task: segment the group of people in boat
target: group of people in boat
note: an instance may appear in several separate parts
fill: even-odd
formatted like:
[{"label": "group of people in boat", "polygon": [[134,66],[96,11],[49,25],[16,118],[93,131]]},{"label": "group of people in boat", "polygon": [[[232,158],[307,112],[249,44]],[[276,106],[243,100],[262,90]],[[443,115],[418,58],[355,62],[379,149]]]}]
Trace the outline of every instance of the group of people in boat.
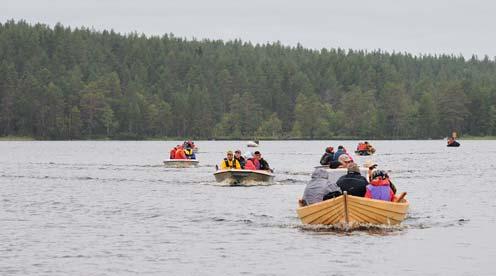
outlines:
[{"label": "group of people in boat", "polygon": [[248,151],[243,155],[241,154],[241,150],[237,150],[233,153],[232,151],[228,151],[225,158],[223,160],[220,165],[220,170],[234,169],[257,170],[261,170],[272,171],[267,161],[261,155],[260,151],[255,151],[252,155],[252,153]]},{"label": "group of people in boat", "polygon": [[303,197],[300,203],[304,206],[313,204],[342,195],[345,191],[349,195],[387,201],[393,201],[396,193],[396,189],[389,176],[384,170],[376,170],[377,165],[375,164],[368,167],[368,179],[361,174],[359,166],[345,153],[338,157],[339,167],[347,169],[347,173],[336,180],[338,181],[329,178],[329,172],[324,168],[316,168],[311,177],[311,181],[307,185],[304,192]]},{"label": "group of people in boat", "polygon": [[341,156],[345,156],[351,160],[352,161],[354,160],[353,159],[344,146],[340,145],[339,145],[337,150],[338,151],[334,152],[334,147],[330,146],[325,149],[325,153],[323,155],[320,160],[320,164],[324,166],[328,166],[331,168],[342,168],[346,167],[346,164],[342,163],[345,157],[340,158]]},{"label": "group of people in boat", "polygon": [[196,147],[193,141],[185,141],[182,145],[178,145],[171,149],[169,159],[173,160],[174,159],[190,159],[195,160],[196,158],[195,151],[195,147]]},{"label": "group of people in boat", "polygon": [[371,154],[375,153],[375,148],[367,141],[363,142],[358,143],[356,150],[356,153],[359,154]]}]

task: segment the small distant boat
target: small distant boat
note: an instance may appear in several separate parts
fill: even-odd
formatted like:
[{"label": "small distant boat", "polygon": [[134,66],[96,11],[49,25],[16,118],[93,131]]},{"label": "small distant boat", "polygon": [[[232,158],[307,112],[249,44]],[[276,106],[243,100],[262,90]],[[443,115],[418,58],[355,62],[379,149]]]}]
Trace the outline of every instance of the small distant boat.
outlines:
[{"label": "small distant boat", "polygon": [[259,145],[259,141],[257,140],[253,140],[255,141],[250,141],[247,143],[247,147],[258,147]]},{"label": "small distant boat", "polygon": [[454,141],[452,142],[447,144],[447,147],[459,147],[460,145],[460,143],[456,141]]},{"label": "small distant boat", "polygon": [[374,154],[375,150],[373,151],[357,151],[359,150],[355,151],[355,154],[361,156],[368,156]]},{"label": "small distant boat", "polygon": [[196,167],[199,165],[199,161],[198,160],[188,159],[170,159],[168,160],[163,161],[163,162],[166,167],[173,168],[185,168]]},{"label": "small distant boat", "polygon": [[227,170],[219,170],[214,173],[217,182],[221,183],[225,183],[231,185],[239,185],[250,184],[256,182],[272,182],[274,178],[274,174],[268,171],[260,170],[246,170],[231,169]]},{"label": "small distant boat", "polygon": [[353,228],[364,224],[383,225],[398,225],[405,219],[408,209],[409,203],[404,197],[407,193],[402,193],[399,198],[394,198],[399,202],[391,202],[347,195],[345,191],[344,195],[331,199],[307,206],[299,206],[297,209],[298,218],[305,224],[317,224],[343,226],[347,228]]}]

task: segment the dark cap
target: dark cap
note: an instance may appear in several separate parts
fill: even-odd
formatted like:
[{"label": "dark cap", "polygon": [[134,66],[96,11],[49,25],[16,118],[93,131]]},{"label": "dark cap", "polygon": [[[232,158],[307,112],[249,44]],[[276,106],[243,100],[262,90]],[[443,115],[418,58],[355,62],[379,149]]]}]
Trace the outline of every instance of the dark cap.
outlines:
[{"label": "dark cap", "polygon": [[254,154],[256,155],[260,155],[260,151],[255,151]]}]

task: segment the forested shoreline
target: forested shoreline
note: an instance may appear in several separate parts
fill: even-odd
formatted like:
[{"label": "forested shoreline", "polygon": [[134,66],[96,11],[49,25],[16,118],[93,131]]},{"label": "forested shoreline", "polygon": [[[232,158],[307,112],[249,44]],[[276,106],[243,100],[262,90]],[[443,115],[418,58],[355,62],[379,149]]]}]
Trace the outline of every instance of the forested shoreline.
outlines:
[{"label": "forested shoreline", "polygon": [[289,47],[276,42],[262,45],[243,42],[239,40],[225,42],[218,40],[188,40],[169,34],[158,37],[133,33],[124,35],[110,31],[96,31],[85,28],[69,28],[59,24],[53,27],[42,24],[31,25],[22,21],[0,22],[0,136],[24,136],[40,139],[149,139],[156,138],[235,139],[244,138],[313,139],[356,138],[371,139],[442,138],[453,132],[475,136],[496,135],[496,62],[494,58],[445,55],[435,56],[417,56],[404,53],[334,49],[310,50],[301,46]]}]

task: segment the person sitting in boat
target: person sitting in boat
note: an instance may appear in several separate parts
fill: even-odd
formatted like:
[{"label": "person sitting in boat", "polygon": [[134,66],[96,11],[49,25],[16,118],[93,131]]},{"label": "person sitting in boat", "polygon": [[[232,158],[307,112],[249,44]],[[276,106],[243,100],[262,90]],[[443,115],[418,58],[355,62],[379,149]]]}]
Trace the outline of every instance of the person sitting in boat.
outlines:
[{"label": "person sitting in boat", "polygon": [[267,161],[262,158],[260,151],[255,151],[254,156],[255,161],[255,165],[258,171],[259,170],[263,170],[272,171]]},{"label": "person sitting in boat", "polygon": [[184,149],[182,146],[179,146],[176,151],[175,154],[175,158],[173,159],[187,159]]},{"label": "person sitting in boat", "polygon": [[302,206],[313,204],[329,199],[340,196],[342,193],[340,188],[332,181],[328,180],[329,173],[325,169],[321,168],[316,168],[312,174],[310,181],[305,188],[302,200]]},{"label": "person sitting in boat", "polygon": [[336,183],[339,188],[344,192],[346,191],[349,195],[357,196],[362,197],[366,194],[366,186],[369,184],[366,178],[360,174],[360,169],[356,163],[351,162],[348,166],[348,170],[346,175],[341,176]]},{"label": "person sitting in boat", "polygon": [[245,164],[244,169],[249,170],[257,170],[255,163],[256,161],[251,153],[249,151],[244,154],[244,159],[246,160]]},{"label": "person sitting in boat", "polygon": [[241,169],[244,169],[246,162],[245,158],[241,155],[241,149],[240,151],[239,149],[234,152],[234,158],[240,163]]},{"label": "person sitting in boat", "polygon": [[352,160],[354,159],[348,154],[346,149],[343,147],[345,146],[339,145],[337,150],[334,155],[334,160],[339,160],[339,157],[342,155],[348,155],[348,157]]},{"label": "person sitting in boat", "polygon": [[234,158],[234,155],[232,151],[228,151],[227,153],[227,157],[225,158],[224,159],[222,163],[221,161],[221,170],[234,169],[241,169],[241,167],[239,161]]},{"label": "person sitting in boat", "polygon": [[331,146],[330,146],[325,149],[325,153],[323,155],[320,160],[320,164],[323,165],[330,165],[331,162],[334,161],[334,148]]},{"label": "person sitting in boat", "polygon": [[196,158],[196,156],[192,148],[188,148],[184,149],[184,154],[185,152],[186,159],[190,159],[195,160]]},{"label": "person sitting in boat", "polygon": [[[368,169],[369,180],[368,178],[369,183],[373,180],[373,176],[378,173],[378,170],[375,170],[376,166],[377,168],[377,164],[371,164],[371,162],[366,162],[365,167],[368,167],[369,171]],[[387,172],[383,171],[381,172],[384,174],[384,178],[388,180],[390,184],[390,186],[394,194],[396,194],[397,190],[395,186],[391,180]]]},{"label": "person sitting in boat", "polygon": [[368,147],[367,146],[368,142],[362,143],[361,141],[358,145],[356,150],[360,152],[366,152],[368,151]]},{"label": "person sitting in boat", "polygon": [[366,148],[367,152],[372,153],[376,152],[375,151],[375,149],[369,142],[365,141],[364,143],[366,146]]},{"label": "person sitting in boat", "polygon": [[334,154],[334,158],[332,159],[337,160],[338,160],[339,157],[343,154],[345,154],[345,150],[343,146],[341,145],[339,145],[337,150]]},{"label": "person sitting in boat", "polygon": [[331,169],[342,168],[347,168],[350,163],[353,163],[353,160],[348,156],[350,155],[342,154],[338,159],[338,160],[331,161],[329,166]]},{"label": "person sitting in boat", "polygon": [[179,146],[178,144],[176,147],[172,148],[170,152],[170,156],[169,159],[175,159],[175,155],[177,150]]},{"label": "person sitting in boat", "polygon": [[394,201],[394,193],[391,187],[391,184],[385,172],[381,170],[377,170],[373,173],[371,183],[366,186],[366,190],[365,197],[372,199],[388,201]]},{"label": "person sitting in boat", "polygon": [[459,142],[456,141],[454,137],[449,137],[447,142],[447,146],[450,147],[456,147],[460,146]]}]

